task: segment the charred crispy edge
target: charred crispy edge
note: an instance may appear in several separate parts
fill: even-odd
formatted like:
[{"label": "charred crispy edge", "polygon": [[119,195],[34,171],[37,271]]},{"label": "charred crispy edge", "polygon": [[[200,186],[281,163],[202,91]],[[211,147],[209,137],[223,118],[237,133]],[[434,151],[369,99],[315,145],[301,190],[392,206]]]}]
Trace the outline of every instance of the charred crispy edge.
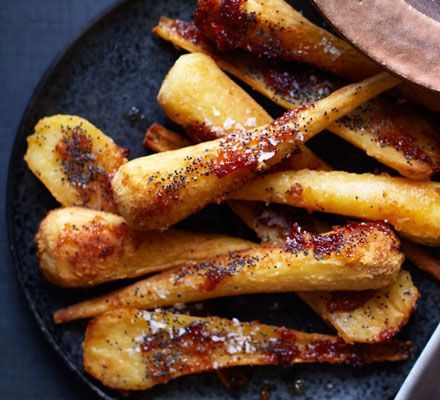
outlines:
[{"label": "charred crispy edge", "polygon": [[[362,365],[367,363],[387,361],[402,361],[409,358],[411,349],[411,342],[401,342],[394,340],[385,343],[367,344],[346,344],[339,338],[335,336],[301,332],[285,328],[255,323],[243,323],[215,317],[205,318],[199,318],[176,314],[162,313],[149,313],[149,317],[159,324],[165,324],[165,328],[160,327],[157,331],[169,336],[167,340],[161,335],[157,336],[159,341],[168,340],[167,350],[182,350],[180,342],[176,337],[171,338],[166,330],[167,321],[172,320],[173,328],[182,328],[186,331],[187,327],[202,326],[205,341],[217,334],[214,326],[222,326],[225,332],[232,332],[237,325],[243,328],[253,328],[259,325],[259,331],[265,331],[263,335],[255,333],[256,337],[248,340],[259,340],[273,337],[276,341],[276,346],[270,345],[268,340],[267,348],[259,349],[249,355],[245,361],[232,355],[229,359],[222,361],[222,366],[247,365],[291,365],[297,363],[326,362],[340,364]],[[85,370],[108,386],[117,389],[133,390],[150,388],[160,383],[165,383],[179,376],[215,370],[213,360],[209,356],[206,363],[201,363],[201,354],[194,353],[193,358],[179,360],[182,366],[189,362],[188,368],[178,368],[164,376],[161,372],[159,379],[153,376],[138,378],[129,384],[123,384],[124,380],[119,380],[122,384],[116,384],[103,376],[119,372],[113,371],[111,367],[102,368],[99,354],[109,346],[113,336],[118,337],[126,335],[127,323],[132,327],[143,314],[139,309],[118,309],[108,312],[88,323],[83,344],[83,361]],[[146,359],[151,363],[155,363],[155,354],[160,355],[161,350],[157,350]],[[226,346],[221,342],[216,342],[220,351]],[[110,358],[118,356],[110,352],[105,352]],[[148,343],[155,343],[155,332]],[[95,343],[95,338],[101,341],[102,345]],[[185,350],[191,355],[191,347]],[[143,319],[142,327],[148,322]],[[190,335],[190,341],[197,340]],[[209,352],[209,346],[205,342],[205,346]],[[155,368],[151,365],[151,371]]]},{"label": "charred crispy edge", "polygon": [[437,280],[440,280],[440,260],[439,260],[433,256],[421,246],[414,243],[408,240],[404,239],[402,242],[402,246],[405,254],[408,259],[416,266],[420,269],[428,273],[432,276]]},{"label": "charred crispy edge", "polygon": [[170,130],[157,123],[153,123],[147,130],[144,140],[144,146],[149,149],[153,151],[160,152],[173,150],[177,149],[191,145],[191,142],[187,139],[173,131]]},{"label": "charred crispy edge", "polygon": [[[160,37],[190,52],[195,52],[200,51],[211,56],[221,68],[235,76],[279,105],[287,109],[292,109],[299,105],[292,99],[288,101],[264,82],[255,72],[262,68],[260,61],[249,58],[248,62],[252,64],[253,74],[248,66],[241,65],[233,60],[229,60],[222,54],[216,53],[205,40],[202,34],[198,31],[197,42],[191,42],[192,38],[184,37],[181,32],[176,32],[175,25],[180,22],[185,22],[161,17],[159,24],[152,30]],[[412,158],[408,160],[402,150],[389,147],[388,151],[391,151],[395,156],[392,160],[388,157],[384,156],[382,151],[375,142],[377,135],[369,132],[363,134],[371,136],[372,142],[372,146],[365,146],[357,141],[358,134],[343,124],[334,123],[327,128],[334,133],[355,145],[360,147],[372,156],[379,159],[379,161],[395,169],[404,176],[413,179],[429,179],[430,176],[440,170],[440,161],[431,160],[428,162],[421,158]],[[399,123],[406,123],[402,120],[398,119]],[[188,25],[196,29],[195,25]],[[423,148],[419,149],[426,154]],[[419,131],[418,135],[423,135]]]}]

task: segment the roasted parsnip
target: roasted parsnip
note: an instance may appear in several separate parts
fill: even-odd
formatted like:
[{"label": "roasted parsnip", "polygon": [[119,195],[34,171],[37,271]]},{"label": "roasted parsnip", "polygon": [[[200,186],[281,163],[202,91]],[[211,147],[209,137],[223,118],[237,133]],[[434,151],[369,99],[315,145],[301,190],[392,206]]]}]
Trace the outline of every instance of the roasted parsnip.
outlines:
[{"label": "roasted parsnip", "polygon": [[402,246],[405,252],[406,257],[415,265],[420,269],[432,275],[435,279],[440,280],[440,260],[436,258],[428,252],[421,247],[407,240],[402,240]]},{"label": "roasted parsnip", "polygon": [[[402,175],[411,179],[427,179],[440,170],[440,138],[435,118],[412,104],[397,104],[386,97],[382,96],[369,102],[326,128],[361,149],[382,163],[396,170]],[[321,99],[342,85],[342,81],[311,68],[305,68],[302,64],[294,65],[276,64],[245,53],[220,53],[216,51],[192,22],[170,19],[162,17],[153,31],[159,36],[190,52],[202,52],[211,56],[219,67],[235,76],[281,106],[290,109]],[[192,125],[183,115],[189,112],[179,104],[183,102],[170,92],[161,105],[170,118],[182,125],[191,125],[193,132],[203,131],[207,133],[211,130],[214,134],[219,131],[206,124],[204,120]],[[224,97],[212,96],[217,105],[216,109],[227,107],[228,111],[233,110],[235,116],[237,110],[229,104],[239,104],[226,95]],[[185,83],[194,84],[195,78],[189,74],[173,75],[176,80],[183,80],[173,84],[175,88],[181,90]],[[216,127],[222,127],[227,113],[208,118]],[[210,80],[197,82],[197,90],[209,91],[211,84]],[[213,112],[205,106],[200,111],[206,114]],[[199,96],[198,100],[203,103],[203,97]],[[167,105],[166,102],[175,104]]]},{"label": "roasted parsnip", "polygon": [[[141,230],[150,230],[168,227],[199,210],[209,203],[220,201],[230,192],[263,171],[279,162],[295,150],[301,144],[322,130],[329,124],[351,111],[370,98],[397,84],[397,79],[384,73],[357,84],[346,86],[313,105],[289,112],[267,125],[250,131],[240,131],[223,138],[174,151],[161,153],[133,160],[123,165],[118,171],[112,181],[113,191],[119,210],[131,227]],[[208,57],[201,54],[191,54],[180,57],[177,63],[183,63],[194,57]],[[174,73],[172,68],[169,73]]]},{"label": "roasted parsnip", "polygon": [[136,307],[146,309],[169,306],[178,302],[192,302],[212,298],[254,293],[300,291],[335,290],[361,290],[381,288],[389,285],[395,281],[404,258],[399,250],[400,242],[391,230],[383,223],[351,223],[345,226],[335,227],[333,231],[320,235],[304,232],[299,229],[293,230],[290,239],[283,245],[275,245],[265,244],[258,247],[217,257],[209,261],[188,265],[161,273],[109,294],[73,305],[57,311],[54,315],[55,322],[59,323],[96,316],[116,307]]},{"label": "roasted parsnip", "polygon": [[371,220],[384,220],[393,225],[398,232],[413,241],[431,246],[440,246],[440,183],[425,181],[414,181],[399,177],[393,177],[385,175],[361,174],[350,173],[339,171],[323,171],[301,170],[299,171],[285,171],[264,176],[230,194],[232,199],[261,201],[282,203],[304,208],[310,211],[326,212]]},{"label": "roasted parsnip", "polygon": [[[312,23],[283,0],[248,0],[244,1],[228,0],[199,0],[195,16],[196,23],[205,36],[209,37],[220,51],[242,48],[258,55],[274,59],[294,60],[311,64],[354,81],[366,78],[380,72],[381,68],[373,63],[357,51],[346,42]],[[405,96],[427,106],[435,111],[440,111],[440,96],[412,86],[406,86],[401,89]]]},{"label": "roasted parsnip", "polygon": [[110,281],[135,277],[167,269],[186,263],[207,260],[230,251],[237,251],[256,247],[254,243],[237,238],[216,234],[171,229],[164,232],[137,232],[128,227],[123,218],[114,214],[78,207],[69,207],[51,211],[41,223],[36,238],[37,252],[41,270],[47,279],[58,286],[69,287],[82,287],[91,286]]},{"label": "roasted parsnip", "polygon": [[[176,63],[172,71],[163,82],[158,97],[158,101],[164,111],[170,119],[184,127],[194,143],[212,140],[240,130],[250,129],[268,124],[273,120],[265,110],[237,84],[224,73],[211,58],[197,56],[185,59],[185,62]],[[300,145],[290,157],[282,162],[284,168],[288,168],[293,165],[299,165],[303,168],[329,169],[328,165],[305,146]]]},{"label": "roasted parsnip", "polygon": [[[382,341],[393,336],[407,323],[416,306],[417,301],[420,295],[413,283],[409,272],[401,270],[396,281],[386,288],[357,292],[296,292],[316,313],[337,330],[338,334],[346,343],[361,342],[373,343]],[[254,230],[263,242],[284,243],[288,238],[295,224],[303,225],[303,216],[297,214],[293,208],[281,210],[273,205],[266,206],[261,203],[249,201],[228,201],[228,206],[238,215],[241,220]],[[427,254],[416,245],[408,241],[408,246],[404,246],[405,254],[410,260],[421,268],[434,275],[440,271],[440,265],[433,257],[429,258]],[[310,218],[305,221],[308,225],[312,224],[312,230],[322,229],[322,231],[329,230],[317,221]],[[159,139],[165,152],[166,148],[166,137],[163,141]],[[415,246],[417,251],[410,251]]]},{"label": "roasted parsnip", "polygon": [[[396,280],[390,286],[380,289],[356,292],[352,291],[342,292],[296,292],[316,313],[337,330],[339,336],[343,338],[347,343],[360,342],[379,342],[394,336],[408,321],[416,306],[417,301],[420,295],[413,283],[410,274],[406,271],[401,271]],[[291,233],[294,228],[298,229],[298,223],[302,226],[311,225],[311,229],[326,229],[325,226],[317,226],[317,221],[306,219],[296,211],[278,206],[271,205],[267,206],[256,202],[230,201],[229,205],[233,210],[238,207],[238,212],[243,221],[257,233],[261,240],[276,243],[282,243],[290,240]]]},{"label": "roasted parsnip", "polygon": [[44,118],[37,123],[34,134],[28,137],[28,147],[25,160],[32,171],[44,184],[58,201],[63,205],[68,206],[79,205],[112,212],[116,211],[112,190],[110,182],[117,169],[127,161],[127,151],[117,146],[112,139],[86,120],[77,116],[61,115]]},{"label": "roasted parsnip", "polygon": [[182,136],[154,122],[147,130],[144,139],[143,143],[145,147],[153,151],[158,152],[174,150],[191,145],[190,141]]},{"label": "roasted parsnip", "polygon": [[160,312],[150,312],[133,309],[119,309],[107,313],[95,319],[88,324],[83,345],[83,358],[85,370],[108,387],[119,390],[143,390],[169,381],[180,376],[242,365],[276,365],[287,366],[297,363],[324,362],[339,364],[362,365],[373,362],[384,361],[402,361],[408,359],[410,352],[410,343],[394,341],[376,344],[348,344],[336,336],[300,332],[282,327],[276,327],[254,322],[241,322],[235,319],[229,320],[215,317],[203,318]]},{"label": "roasted parsnip", "polygon": [[413,283],[409,272],[401,270],[396,281],[386,288],[356,292],[352,291],[318,292],[296,292],[310,307],[330,325],[336,329],[339,336],[343,338],[347,343],[360,342],[381,342],[394,336],[408,321],[416,306],[417,301],[420,295]]}]

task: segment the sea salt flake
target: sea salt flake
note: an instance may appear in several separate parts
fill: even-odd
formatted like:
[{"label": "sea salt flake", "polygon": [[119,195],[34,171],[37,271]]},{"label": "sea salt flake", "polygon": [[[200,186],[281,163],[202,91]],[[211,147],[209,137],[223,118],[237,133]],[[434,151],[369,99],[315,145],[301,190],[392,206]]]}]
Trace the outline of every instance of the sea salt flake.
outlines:
[{"label": "sea salt flake", "polygon": [[223,125],[224,129],[227,130],[231,129],[234,125],[237,122],[229,117],[227,117],[224,122]]},{"label": "sea salt flake", "polygon": [[133,347],[131,348],[126,349],[126,352],[131,355],[141,352],[140,347]]},{"label": "sea salt flake", "polygon": [[157,333],[160,329],[162,329],[166,327],[166,324],[152,320],[150,320],[150,327],[153,334]]},{"label": "sea salt flake", "polygon": [[269,151],[271,152],[261,152],[258,157],[258,161],[261,162],[262,162],[271,158],[275,155],[275,152],[273,151]]},{"label": "sea salt flake", "polygon": [[245,124],[246,126],[251,127],[255,127],[256,125],[256,117],[250,117],[246,119]]}]

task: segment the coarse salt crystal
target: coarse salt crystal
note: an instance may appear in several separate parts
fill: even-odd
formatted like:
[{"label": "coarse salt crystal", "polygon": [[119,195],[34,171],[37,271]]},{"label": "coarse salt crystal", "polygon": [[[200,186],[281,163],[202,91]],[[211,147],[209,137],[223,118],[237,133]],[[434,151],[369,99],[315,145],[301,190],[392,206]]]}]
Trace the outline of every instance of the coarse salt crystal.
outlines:
[{"label": "coarse salt crystal", "polygon": [[228,130],[231,129],[236,122],[236,121],[228,117],[227,117],[224,122],[223,125],[224,129]]},{"label": "coarse salt crystal", "polygon": [[245,124],[247,126],[251,127],[255,127],[256,125],[256,118],[254,117],[250,117],[246,119]]},{"label": "coarse salt crystal", "polygon": [[273,151],[269,152],[261,152],[258,157],[258,161],[261,162],[262,162],[269,159],[275,155],[275,152]]},{"label": "coarse salt crystal", "polygon": [[160,329],[162,329],[166,327],[166,324],[152,320],[150,320],[150,327],[153,334],[157,333]]}]

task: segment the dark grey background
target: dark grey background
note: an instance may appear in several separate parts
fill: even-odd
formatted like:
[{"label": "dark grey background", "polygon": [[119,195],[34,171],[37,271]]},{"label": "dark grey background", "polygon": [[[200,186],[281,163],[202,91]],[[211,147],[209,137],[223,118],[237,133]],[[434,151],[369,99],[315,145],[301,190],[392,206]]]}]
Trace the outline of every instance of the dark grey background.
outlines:
[{"label": "dark grey background", "polygon": [[0,0],[0,180],[1,190],[0,205],[3,221],[0,234],[0,334],[0,398],[13,400],[26,399],[95,399],[93,395],[67,368],[47,343],[28,308],[9,258],[4,212],[6,181],[10,151],[21,116],[32,93],[45,71],[60,51],[95,17],[112,4],[116,0]]}]

